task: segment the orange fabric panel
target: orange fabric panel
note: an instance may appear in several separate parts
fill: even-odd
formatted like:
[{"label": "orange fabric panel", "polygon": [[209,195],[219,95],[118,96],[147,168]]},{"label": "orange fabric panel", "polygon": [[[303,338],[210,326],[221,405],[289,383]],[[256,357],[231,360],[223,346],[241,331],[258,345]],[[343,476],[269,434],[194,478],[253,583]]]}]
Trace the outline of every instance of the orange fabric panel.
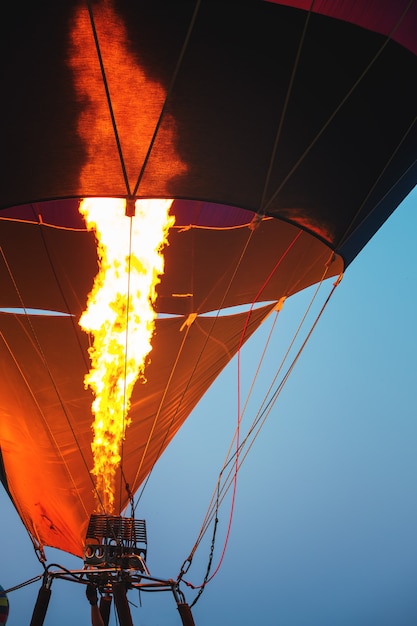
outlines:
[{"label": "orange fabric panel", "polygon": [[[92,475],[91,391],[84,389],[83,379],[89,368],[89,336],[78,327],[78,319],[85,306],[97,267],[94,236],[84,231],[6,220],[1,223],[0,240],[4,255],[0,268],[0,276],[6,287],[0,296],[0,307],[52,308],[67,315],[45,315],[0,313],[0,367],[3,385],[0,401],[0,441],[8,484],[14,502],[29,533],[41,545],[50,545],[81,556],[86,527],[91,513],[101,512],[95,499]],[[131,425],[127,428],[122,461],[124,475],[132,490],[136,490],[204,393],[243,343],[242,332],[246,328],[245,340],[252,334],[281,297],[290,295],[322,278],[331,254],[327,246],[291,225],[266,218],[253,229],[250,225],[224,229],[204,228],[173,229],[165,256],[166,270],[159,289],[158,310],[172,315],[158,318],[149,363],[145,371],[146,383],[137,383],[132,396]],[[246,312],[205,316],[204,312],[246,304]],[[121,511],[128,502],[125,490],[119,493],[120,481],[116,480],[115,502]],[[342,262],[338,258],[329,269],[329,275],[341,272]],[[255,300],[266,305],[253,311],[247,324],[247,311]],[[194,315],[194,321],[187,326],[188,315]]]}]

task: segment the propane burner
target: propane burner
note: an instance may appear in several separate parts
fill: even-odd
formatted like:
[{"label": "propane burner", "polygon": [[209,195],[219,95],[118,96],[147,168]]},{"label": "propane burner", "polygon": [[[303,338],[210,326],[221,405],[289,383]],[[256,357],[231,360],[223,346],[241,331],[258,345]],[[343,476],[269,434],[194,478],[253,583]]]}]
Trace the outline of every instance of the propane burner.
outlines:
[{"label": "propane burner", "polygon": [[116,516],[100,515],[92,514],[90,520],[86,535],[84,555],[84,562],[85,566],[102,567],[119,567],[123,569],[134,569],[142,572],[146,571],[146,555],[147,541],[145,520]]}]

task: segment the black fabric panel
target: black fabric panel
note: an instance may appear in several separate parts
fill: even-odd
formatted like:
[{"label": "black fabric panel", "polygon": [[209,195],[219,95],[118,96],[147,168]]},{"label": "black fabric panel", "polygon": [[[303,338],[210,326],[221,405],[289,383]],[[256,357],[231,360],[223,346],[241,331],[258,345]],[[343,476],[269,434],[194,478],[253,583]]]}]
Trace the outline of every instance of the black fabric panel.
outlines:
[{"label": "black fabric panel", "polygon": [[[417,58],[397,44],[391,41],[373,63],[386,38],[370,31],[320,15],[311,15],[288,106],[284,111],[287,93],[307,12],[256,0],[245,3],[203,1],[165,111],[176,123],[176,149],[187,168],[187,173],[172,177],[163,169],[164,155],[156,143],[146,168],[161,168],[160,177],[144,178],[137,195],[156,197],[168,194],[172,197],[216,202],[262,212],[299,225],[316,235],[342,255],[348,264],[417,182],[417,128],[409,130],[417,111]],[[77,119],[85,104],[77,100],[67,62],[68,26],[76,2],[46,2],[29,7],[23,21],[19,12],[3,20],[3,78],[7,96],[2,99],[2,157],[0,208],[38,200],[101,194],[93,179],[86,188],[80,186],[80,176],[86,157],[86,150],[77,134]],[[167,93],[194,8],[195,2],[130,2],[119,0],[114,4],[125,18],[129,35],[129,47],[151,78],[160,81]],[[125,195],[119,172],[107,172],[111,195]],[[277,151],[267,187],[267,175],[278,131]]]}]

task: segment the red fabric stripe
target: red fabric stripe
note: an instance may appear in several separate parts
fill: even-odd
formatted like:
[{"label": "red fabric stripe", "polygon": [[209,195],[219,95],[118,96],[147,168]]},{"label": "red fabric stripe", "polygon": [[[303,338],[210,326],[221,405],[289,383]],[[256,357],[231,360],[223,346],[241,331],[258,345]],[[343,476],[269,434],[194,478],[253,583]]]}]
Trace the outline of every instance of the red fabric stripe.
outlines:
[{"label": "red fabric stripe", "polygon": [[[411,0],[345,0],[341,1],[333,0],[266,0],[275,3],[309,11],[313,4],[312,12],[352,23],[369,30],[388,36],[396,26]],[[393,39],[412,52],[417,55],[417,2],[414,1],[401,24],[393,35]]]}]

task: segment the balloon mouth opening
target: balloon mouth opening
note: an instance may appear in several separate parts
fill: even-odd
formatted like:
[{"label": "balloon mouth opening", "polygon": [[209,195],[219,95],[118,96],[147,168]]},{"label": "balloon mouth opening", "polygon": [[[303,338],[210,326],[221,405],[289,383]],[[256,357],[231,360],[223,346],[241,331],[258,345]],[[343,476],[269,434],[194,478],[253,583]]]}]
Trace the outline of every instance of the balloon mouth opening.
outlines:
[{"label": "balloon mouth opening", "polygon": [[[156,305],[157,320],[195,315],[200,317],[229,316],[271,305],[284,295],[288,296],[319,280],[320,268],[309,276],[310,268],[324,265],[333,253],[329,245],[300,225],[280,218],[264,217],[249,209],[200,200],[174,199],[169,212],[175,217],[175,225],[170,229],[168,245],[165,249],[165,270]],[[58,242],[52,251],[55,256],[63,256],[56,246],[67,245],[72,258],[59,263],[70,263],[77,269],[71,270],[71,281],[79,271],[85,272],[85,262],[79,247],[89,248],[87,261],[90,274],[96,262],[94,236],[88,232],[84,219],[79,210],[81,198],[66,198],[24,204],[0,210],[0,219],[15,249],[12,253],[15,257],[19,254],[18,240],[29,243],[35,236],[37,249],[33,248],[33,255],[44,254],[46,264],[49,256],[47,245],[56,238]],[[0,315],[11,315],[61,319],[78,317],[73,308],[67,308],[61,297],[40,298],[40,288],[30,290],[30,298],[22,299],[11,289],[9,298],[5,292],[0,302]],[[231,264],[239,262],[239,256],[250,238],[250,250],[245,251],[245,261],[238,269],[237,280],[244,286],[247,276],[253,282],[255,274],[263,272],[263,277],[252,290],[238,287],[228,291],[227,280],[234,280],[230,274],[220,277],[226,298],[212,298],[212,291],[216,282],[214,275]],[[262,280],[269,280],[268,272],[279,274],[272,265],[282,256],[278,270],[281,275],[288,274],[289,278],[268,290],[263,290]],[[305,278],[293,284],[291,266],[294,262],[307,268]],[[339,257],[333,265],[331,275],[340,274],[343,269],[343,260]],[[192,278],[192,265],[197,257],[200,265],[198,277]],[[127,198],[127,219],[133,216],[133,198]],[[44,282],[41,271],[34,271],[34,280]],[[207,286],[208,297],[202,290],[203,281]],[[30,255],[25,242],[20,248]],[[14,264],[21,265],[24,261],[16,258]]]},{"label": "balloon mouth opening", "polygon": [[[176,219],[176,226],[184,228],[188,227],[215,228],[230,228],[248,225],[255,219],[259,219],[258,214],[253,210],[220,203],[196,199],[181,199],[177,198],[173,200],[172,211]],[[72,198],[53,199],[29,202],[6,208],[0,209],[0,220],[15,220],[20,222],[35,223],[58,228],[80,230],[85,230],[85,223],[78,210],[81,201],[89,196]],[[141,198],[127,197],[126,202],[126,215],[132,218],[135,214],[135,201]],[[143,198],[149,200],[160,200],[163,198]]]}]

